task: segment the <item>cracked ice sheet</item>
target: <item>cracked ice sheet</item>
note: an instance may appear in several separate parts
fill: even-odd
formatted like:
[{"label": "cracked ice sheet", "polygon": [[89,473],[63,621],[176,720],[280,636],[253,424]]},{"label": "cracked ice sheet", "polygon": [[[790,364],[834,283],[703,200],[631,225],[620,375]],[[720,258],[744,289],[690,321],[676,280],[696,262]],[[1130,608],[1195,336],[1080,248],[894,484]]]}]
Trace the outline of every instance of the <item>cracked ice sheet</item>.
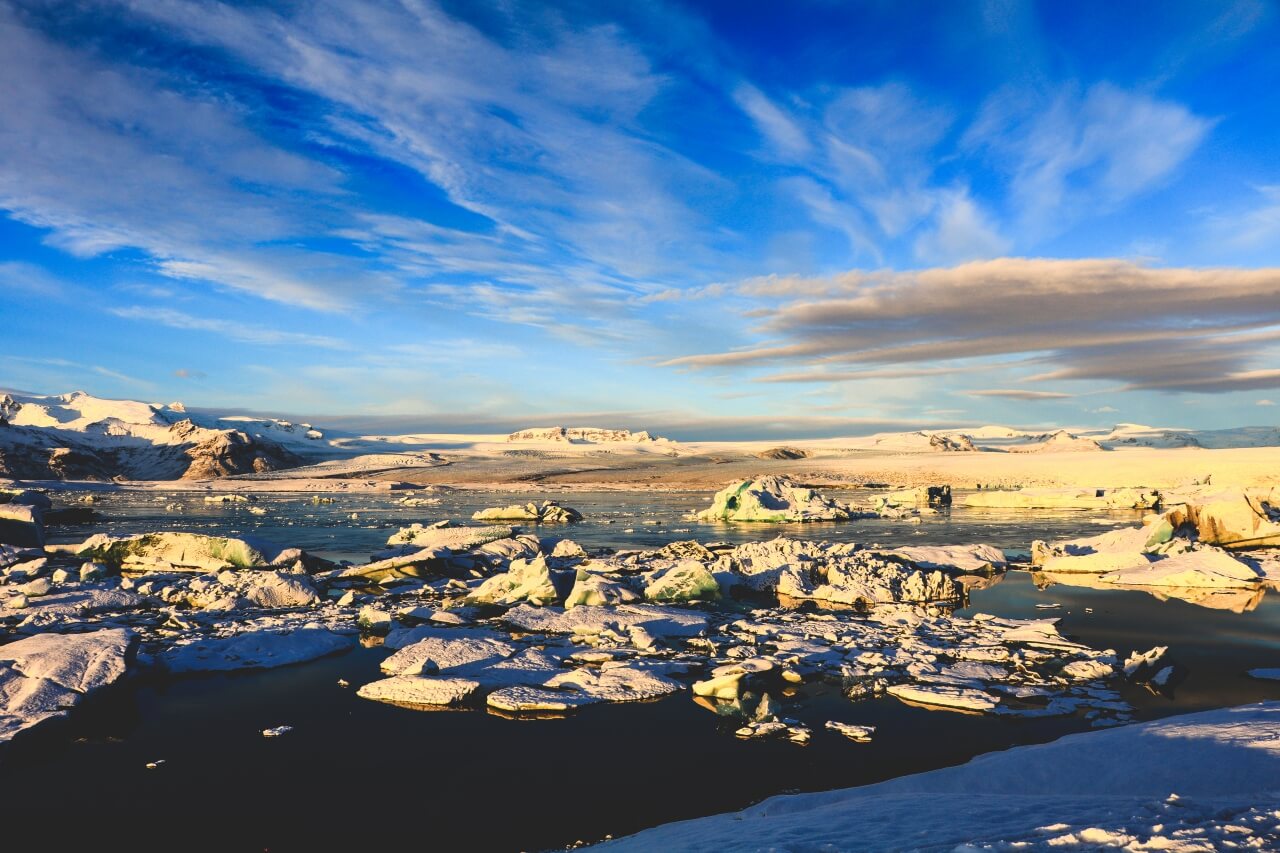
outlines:
[{"label": "cracked ice sheet", "polygon": [[490,694],[486,700],[488,706],[497,710],[513,713],[525,713],[542,712],[561,713],[604,700],[581,693],[553,690],[544,688],[516,685],[502,688]]},{"label": "cracked ice sheet", "polygon": [[[864,686],[859,697],[877,695],[886,689],[901,699],[948,710],[1036,716],[1091,710],[1110,713],[1128,710],[1114,692],[1079,684],[1117,676],[1115,654],[1071,643],[1060,636],[1051,620],[1017,621],[980,615],[970,619],[901,613],[866,619],[835,614],[821,617],[756,610],[750,619],[740,619],[721,627],[706,639],[714,654],[712,676],[751,659],[779,665],[791,681],[819,678],[842,681],[846,687]],[[737,695],[740,679],[721,685],[713,678],[695,685],[695,692]],[[1020,701],[1004,705],[1005,697]],[[1060,668],[1064,658],[1072,668]]]},{"label": "cracked ice sheet", "polygon": [[602,701],[611,702],[645,701],[674,693],[684,688],[683,684],[649,669],[621,664],[595,670],[587,667],[566,671],[545,682],[547,687],[571,690]]},{"label": "cracked ice sheet", "polygon": [[615,607],[578,606],[566,611],[555,607],[536,607],[521,605],[508,611],[503,618],[506,623],[525,631],[588,636],[609,632],[625,635],[636,627],[655,637],[692,637],[704,632],[708,624],[708,617],[700,612],[678,608],[636,604],[623,604]]}]

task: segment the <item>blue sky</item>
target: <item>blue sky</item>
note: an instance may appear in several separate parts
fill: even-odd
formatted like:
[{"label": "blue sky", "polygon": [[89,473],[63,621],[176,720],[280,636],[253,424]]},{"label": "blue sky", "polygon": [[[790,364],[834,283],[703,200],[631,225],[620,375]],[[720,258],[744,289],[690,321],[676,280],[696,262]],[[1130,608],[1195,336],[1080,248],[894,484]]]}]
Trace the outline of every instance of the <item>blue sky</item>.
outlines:
[{"label": "blue sky", "polygon": [[441,430],[568,421],[659,429],[681,437],[843,434],[976,423],[1100,425],[1123,421],[1204,428],[1275,422],[1280,386],[1280,12],[1275,2],[1059,3],[432,3],[0,2],[0,307],[5,333],[0,386],[49,394],[79,388],[103,395]]}]

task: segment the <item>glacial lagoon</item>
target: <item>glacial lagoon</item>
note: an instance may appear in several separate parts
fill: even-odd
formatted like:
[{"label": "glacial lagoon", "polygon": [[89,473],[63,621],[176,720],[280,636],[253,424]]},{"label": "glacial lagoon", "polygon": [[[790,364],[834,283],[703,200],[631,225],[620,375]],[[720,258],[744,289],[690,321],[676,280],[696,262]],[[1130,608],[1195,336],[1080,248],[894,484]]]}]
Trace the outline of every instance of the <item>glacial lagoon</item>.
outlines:
[{"label": "glacial lagoon", "polygon": [[[13,742],[0,767],[7,812],[66,837],[107,837],[125,814],[153,834],[141,847],[298,850],[341,842],[397,849],[548,849],[625,834],[661,823],[737,809],[777,793],[841,788],[961,763],[976,755],[1091,728],[1082,715],[1021,718],[957,713],[912,706],[885,695],[851,702],[835,684],[807,681],[782,699],[787,715],[813,729],[809,744],[735,738],[737,722],[699,707],[686,690],[651,702],[594,705],[567,716],[514,719],[479,709],[426,711],[358,699],[355,688],[376,679],[387,652],[372,638],[344,653],[278,669],[176,677],[149,673],[86,701],[69,720]],[[1136,721],[1280,697],[1280,683],[1248,678],[1246,670],[1274,665],[1280,654],[1280,594],[1264,594],[1245,612],[1212,609],[1139,592],[1056,585],[1038,589],[1033,573],[1014,569],[972,588],[959,617],[983,613],[1018,619],[1059,618],[1060,633],[1090,647],[1127,653],[1166,644],[1177,673],[1165,688],[1122,683],[1117,688]],[[1138,524],[1140,512],[1002,511],[951,507],[911,525],[895,518],[780,526],[696,523],[685,517],[706,504],[706,494],[677,492],[573,492],[549,495],[584,512],[582,524],[537,530],[540,536],[570,537],[587,549],[655,548],[676,540],[740,543],[784,536],[896,546],[989,543],[1024,558],[1033,539],[1060,540]],[[94,531],[116,535],[155,530],[259,536],[334,560],[366,561],[395,530],[412,522],[463,521],[479,508],[528,501],[529,494],[471,490],[431,494],[432,506],[401,506],[399,493],[334,494],[332,503],[313,503],[311,494],[258,494],[254,514],[244,504],[209,504],[194,492],[104,491],[93,493],[96,521],[50,527],[50,542],[78,542]],[[876,726],[871,743],[855,743],[823,727],[828,720]],[[263,738],[263,728],[293,726],[285,737]],[[74,826],[62,823],[69,808],[77,816]]]}]

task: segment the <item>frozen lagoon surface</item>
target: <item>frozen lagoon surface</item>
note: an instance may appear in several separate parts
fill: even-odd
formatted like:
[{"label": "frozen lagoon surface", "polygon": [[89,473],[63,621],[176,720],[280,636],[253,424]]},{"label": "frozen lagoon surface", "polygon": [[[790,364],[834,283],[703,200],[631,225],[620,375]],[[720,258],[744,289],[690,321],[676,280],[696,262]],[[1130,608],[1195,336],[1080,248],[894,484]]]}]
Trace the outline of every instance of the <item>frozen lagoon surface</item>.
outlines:
[{"label": "frozen lagoon surface", "polygon": [[[71,846],[78,839],[125,831],[140,847],[305,850],[377,841],[378,846],[509,850],[553,848],[632,833],[662,823],[734,811],[776,794],[850,787],[959,764],[979,754],[1088,730],[1088,721],[1076,716],[1028,718],[961,714],[915,707],[888,696],[852,702],[836,688],[807,682],[786,712],[813,730],[807,747],[781,739],[741,740],[733,735],[742,722],[706,712],[685,691],[651,702],[588,706],[565,718],[514,720],[480,710],[426,712],[360,699],[355,688],[381,678],[387,649],[355,647],[340,655],[266,671],[179,676],[145,675],[124,687],[87,698],[64,725],[35,731],[9,745],[0,759],[0,789],[7,809],[33,835]],[[1059,617],[1060,632],[1095,649],[1142,650],[1165,644],[1178,669],[1168,691],[1122,683],[1117,687],[1139,721],[1280,697],[1280,683],[1245,675],[1280,662],[1280,596],[1269,592],[1247,613],[1213,610],[1140,592],[1061,586],[1038,590],[1028,572],[1012,571],[988,589],[974,589],[962,616],[980,612],[1021,619]],[[1138,523],[1140,512],[1009,512],[955,507],[916,525],[885,519],[806,525],[717,525],[686,521],[686,513],[706,507],[706,493],[570,493],[548,494],[585,513],[585,523],[538,532],[570,537],[587,548],[653,548],[675,540],[744,542],[786,536],[893,546],[984,542],[1024,555],[1033,539],[1060,540]],[[364,562],[400,526],[446,518],[463,521],[480,508],[528,501],[528,494],[468,491],[439,494],[440,505],[400,507],[397,494],[332,495],[335,503],[312,505],[309,494],[258,494],[256,515],[240,504],[205,504],[200,493],[106,492],[93,505],[103,518],[86,525],[50,528],[52,542],[81,542],[90,531],[117,535],[167,529],[226,535],[253,534],[327,557]],[[871,743],[857,743],[823,725],[829,720],[876,727]],[[292,726],[282,737],[263,738],[264,729]]]}]

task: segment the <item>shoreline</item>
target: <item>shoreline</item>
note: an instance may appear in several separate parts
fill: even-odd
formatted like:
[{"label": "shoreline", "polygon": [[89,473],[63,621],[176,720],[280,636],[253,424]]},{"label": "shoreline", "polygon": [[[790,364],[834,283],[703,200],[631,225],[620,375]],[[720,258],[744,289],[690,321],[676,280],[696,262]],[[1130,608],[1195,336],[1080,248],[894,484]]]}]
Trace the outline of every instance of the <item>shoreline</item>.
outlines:
[{"label": "shoreline", "polygon": [[783,474],[829,489],[947,484],[957,489],[986,488],[1179,488],[1198,485],[1266,486],[1280,479],[1280,447],[1259,447],[1215,449],[1193,448],[1164,449],[1142,448],[1098,452],[1024,453],[997,452],[894,454],[835,453],[798,459],[766,460],[743,454],[736,445],[701,445],[685,455],[565,453],[552,456],[514,457],[484,453],[456,456],[444,464],[387,468],[326,477],[308,476],[306,469],[288,469],[267,475],[249,475],[197,480],[137,480],[125,481],[13,480],[16,485],[57,490],[159,490],[191,492],[388,492],[446,487],[455,489],[524,492],[646,491],[663,492],[716,490],[731,481],[769,474]]}]

